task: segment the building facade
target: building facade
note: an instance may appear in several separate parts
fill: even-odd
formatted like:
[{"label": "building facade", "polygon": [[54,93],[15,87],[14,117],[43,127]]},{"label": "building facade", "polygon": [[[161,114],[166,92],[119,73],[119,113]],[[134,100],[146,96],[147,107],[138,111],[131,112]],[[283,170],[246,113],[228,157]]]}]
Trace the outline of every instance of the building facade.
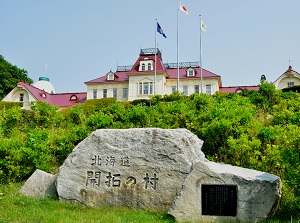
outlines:
[{"label": "building facade", "polygon": [[36,83],[32,85],[25,83],[21,81],[17,85],[13,90],[2,99],[2,101],[13,102],[23,102],[23,108],[29,110],[31,107],[31,103],[38,101],[40,101],[51,104],[53,106],[57,106],[61,109],[76,105],[76,104],[84,102],[86,99],[86,92],[72,93],[52,93],[55,92],[53,85],[50,83],[49,78],[44,77],[40,77]]},{"label": "building facade", "polygon": [[299,86],[300,84],[300,74],[292,69],[292,66],[289,66],[288,70],[286,71],[275,81],[272,83],[274,84],[276,89],[282,89],[295,86]]},{"label": "building facade", "polygon": [[[157,49],[152,48],[148,49],[141,49],[138,58],[132,66],[118,66],[116,72],[110,71],[101,77],[85,82],[87,88],[87,92],[71,93],[56,93],[54,88],[48,77],[40,77],[39,81],[32,85],[27,84],[23,82],[19,82],[15,88],[7,95],[1,101],[14,102],[23,102],[23,108],[30,109],[31,102],[42,101],[48,103],[54,106],[59,106],[61,109],[76,105],[90,99],[115,98],[120,102],[131,101],[138,99],[148,99],[155,94],[162,95],[168,95],[177,91],[187,96],[196,93],[204,93],[212,95],[217,92],[238,93],[244,89],[253,90],[259,90],[259,86],[235,86],[223,87],[220,76],[205,69],[200,69],[198,62],[167,63],[163,63],[161,52]],[[292,69],[291,65],[274,83],[276,89],[282,89],[294,86],[300,85],[300,74]],[[266,80],[266,76],[262,75],[261,80]]]},{"label": "building facade", "polygon": [[119,101],[132,101],[138,99],[147,99],[156,94],[162,95],[171,94],[178,90],[180,92],[187,96],[200,92],[210,94],[216,93],[222,85],[220,76],[204,69],[202,69],[202,82],[201,79],[201,71],[198,62],[194,62],[176,63],[163,63],[161,53],[159,49],[151,48],[149,49],[141,49],[139,56],[133,66],[119,66],[115,72],[110,71],[105,75],[101,77],[85,82],[87,86],[87,99],[115,98]]}]

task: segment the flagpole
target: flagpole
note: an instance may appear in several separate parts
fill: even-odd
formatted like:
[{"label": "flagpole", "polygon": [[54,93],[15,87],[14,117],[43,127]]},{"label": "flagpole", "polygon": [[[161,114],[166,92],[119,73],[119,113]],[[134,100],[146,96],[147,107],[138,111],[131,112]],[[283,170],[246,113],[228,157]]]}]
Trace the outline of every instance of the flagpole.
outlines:
[{"label": "flagpole", "polygon": [[155,21],[155,27],[156,25],[155,30],[155,52],[154,67],[154,96],[156,93],[156,62],[157,46],[157,19],[155,19],[156,23]]},{"label": "flagpole", "polygon": [[179,0],[178,0],[177,7],[177,90],[179,93]]},{"label": "flagpole", "polygon": [[199,45],[200,47],[199,52],[200,50],[200,87],[201,91],[199,92],[203,93],[203,86],[202,71],[203,73],[202,64],[202,39],[201,37],[202,29],[201,25],[202,27],[202,20],[201,15],[199,15],[200,19],[200,38],[199,42],[200,41]]}]

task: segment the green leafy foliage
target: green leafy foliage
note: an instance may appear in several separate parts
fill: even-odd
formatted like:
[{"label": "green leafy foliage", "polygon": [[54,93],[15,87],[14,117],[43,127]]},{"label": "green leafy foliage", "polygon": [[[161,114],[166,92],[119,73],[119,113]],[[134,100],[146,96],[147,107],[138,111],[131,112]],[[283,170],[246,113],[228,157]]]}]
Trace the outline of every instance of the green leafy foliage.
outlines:
[{"label": "green leafy foliage", "polygon": [[60,111],[56,108],[44,103],[36,103],[31,111],[24,111],[18,106],[3,106],[0,110],[0,158],[0,181],[23,181],[37,168],[50,172],[55,173],[59,167],[77,144],[85,138],[93,131],[100,128],[141,128],[148,127],[171,128],[187,128],[204,141],[203,149],[208,159],[275,174],[281,178],[283,183],[283,198],[276,215],[286,217],[291,216],[300,217],[300,99],[299,93],[278,91],[270,84],[262,82],[259,91],[245,91],[239,94],[217,94],[212,96],[204,94],[195,94],[187,97],[177,92],[171,95],[159,96],[155,94],[146,104],[139,100],[134,103],[118,103],[113,99],[89,100],[83,104]]},{"label": "green leafy foliage", "polygon": [[6,61],[2,55],[0,55],[0,99],[1,101],[4,97],[6,95],[21,81],[22,81],[30,84],[34,82],[27,76],[27,71],[23,69],[18,68],[18,67],[13,65],[7,61]]}]

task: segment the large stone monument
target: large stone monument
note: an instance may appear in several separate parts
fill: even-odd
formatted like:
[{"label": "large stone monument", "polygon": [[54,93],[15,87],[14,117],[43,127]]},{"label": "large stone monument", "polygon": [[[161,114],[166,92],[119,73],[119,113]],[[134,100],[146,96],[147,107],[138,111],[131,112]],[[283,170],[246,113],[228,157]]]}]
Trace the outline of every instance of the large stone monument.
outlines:
[{"label": "large stone monument", "polygon": [[165,210],[179,221],[200,222],[216,222],[222,220],[228,221],[255,222],[262,220],[272,214],[278,203],[281,193],[281,181],[277,176],[261,172],[207,161],[201,150],[203,141],[186,129],[168,129],[146,128],[144,129],[121,129],[111,130],[107,129],[97,130],[76,146],[60,168],[57,175],[56,186],[58,195],[61,200],[92,206],[126,206],[135,208]]},{"label": "large stone monument", "polygon": [[191,170],[193,162],[200,160],[205,160],[204,155],[201,150],[203,141],[186,129],[168,130],[158,129],[154,129],[97,130],[80,143],[76,147],[66,160],[59,170],[57,178],[57,189],[59,197],[62,200],[94,206],[108,205],[119,206],[127,206],[137,208],[147,208],[163,210],[167,211],[181,190],[184,181]]}]

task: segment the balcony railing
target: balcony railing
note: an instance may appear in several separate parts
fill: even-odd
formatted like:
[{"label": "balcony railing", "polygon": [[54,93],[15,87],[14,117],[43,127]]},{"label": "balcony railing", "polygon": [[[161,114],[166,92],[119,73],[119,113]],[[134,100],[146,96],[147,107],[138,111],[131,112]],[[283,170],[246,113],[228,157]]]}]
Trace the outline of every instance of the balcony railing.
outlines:
[{"label": "balcony railing", "polygon": [[130,65],[126,66],[117,66],[117,71],[130,71],[132,69],[133,65]]},{"label": "balcony railing", "polygon": [[157,53],[162,59],[162,56],[161,51],[157,48],[148,48],[146,49],[141,49],[140,54],[141,55],[154,55],[155,53],[156,51]]},{"label": "balcony railing", "polygon": [[181,62],[177,65],[177,63],[164,63],[165,68],[177,68],[177,67],[179,64],[179,68],[190,67],[199,67],[199,62]]}]

